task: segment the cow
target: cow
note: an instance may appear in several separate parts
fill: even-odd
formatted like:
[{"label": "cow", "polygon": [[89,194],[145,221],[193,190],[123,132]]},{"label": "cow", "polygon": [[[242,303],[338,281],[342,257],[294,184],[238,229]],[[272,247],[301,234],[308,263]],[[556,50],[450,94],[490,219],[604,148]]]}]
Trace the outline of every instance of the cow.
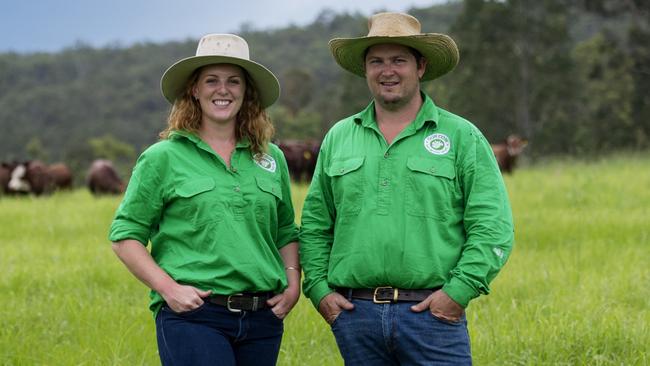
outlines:
[{"label": "cow", "polygon": [[298,182],[311,180],[315,167],[320,147],[320,143],[314,140],[308,140],[304,141],[298,140],[282,140],[277,142],[278,147],[283,151],[288,167],[290,175],[294,181]]},{"label": "cow", "polygon": [[17,162],[9,164],[11,167],[10,179],[7,185],[7,193],[14,194],[28,194],[32,193],[36,195],[40,195],[46,193],[50,193],[53,189],[53,181],[49,174],[47,165],[39,160],[31,160],[33,161],[21,162]]},{"label": "cow", "polygon": [[125,184],[119,176],[111,161],[103,159],[99,159],[92,162],[87,174],[86,181],[88,187],[91,192],[96,195],[107,194],[120,194],[124,192]]},{"label": "cow", "polygon": [[2,163],[0,166],[0,193],[7,193],[8,185],[9,182],[11,178],[11,173],[13,169],[6,163]]},{"label": "cow", "polygon": [[71,189],[73,184],[73,176],[72,172],[68,166],[63,163],[56,163],[48,166],[48,173],[50,176],[55,189]]},{"label": "cow", "polygon": [[502,173],[512,173],[516,163],[517,158],[522,152],[529,142],[516,135],[509,135],[503,143],[496,144],[492,144],[492,149],[498,163],[499,168]]},{"label": "cow", "polygon": [[57,163],[49,166],[38,160],[31,160],[22,162],[2,163],[2,170],[0,183],[2,183],[2,189],[5,193],[12,194],[32,194],[39,195],[52,193],[55,189],[72,188],[72,172],[64,163]]}]

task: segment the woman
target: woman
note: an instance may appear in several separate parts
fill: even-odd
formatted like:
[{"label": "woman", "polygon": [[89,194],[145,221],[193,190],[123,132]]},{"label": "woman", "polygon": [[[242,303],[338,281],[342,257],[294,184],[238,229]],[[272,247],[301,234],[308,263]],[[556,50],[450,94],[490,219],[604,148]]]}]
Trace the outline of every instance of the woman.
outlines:
[{"label": "woman", "polygon": [[[169,116],[167,129],[161,133],[162,140],[148,148],[139,158],[110,230],[109,238],[117,255],[137,278],[152,289],[150,307],[155,317],[159,352],[163,365],[274,365],[277,360],[283,329],[282,320],[299,299],[300,274],[297,237],[286,162],[280,150],[268,142],[274,129],[264,110],[276,101],[279,95],[279,84],[275,76],[263,66],[250,60],[247,43],[237,35],[211,34],[201,39],[195,56],[178,61],[165,72],[161,81],[162,94],[173,106]],[[144,247],[151,241],[151,253]]]}]

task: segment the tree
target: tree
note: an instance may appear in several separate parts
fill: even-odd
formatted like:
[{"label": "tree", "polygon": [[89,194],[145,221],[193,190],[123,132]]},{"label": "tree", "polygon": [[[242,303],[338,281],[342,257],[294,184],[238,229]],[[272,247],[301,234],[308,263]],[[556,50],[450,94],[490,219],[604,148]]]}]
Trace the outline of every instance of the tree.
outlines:
[{"label": "tree", "polygon": [[307,70],[300,68],[291,68],[285,72],[282,82],[283,93],[280,101],[288,110],[294,118],[301,110],[305,108],[311,100],[313,87],[312,82],[312,77]]},{"label": "tree", "polygon": [[631,76],[632,61],[613,39],[611,34],[604,32],[575,48],[575,56],[578,66],[578,74],[581,79],[581,85],[579,117],[573,127],[574,141],[573,145],[588,153],[608,151],[634,146],[633,135],[629,132],[634,129],[632,115],[632,104],[634,85]]},{"label": "tree", "polygon": [[[573,100],[571,93],[574,89],[566,86],[573,84],[572,65],[569,53],[571,46],[566,17],[567,11],[560,0],[519,0],[499,1],[465,0],[463,11],[452,28],[452,33],[460,48],[460,64],[449,81],[450,108],[476,123],[491,141],[501,140],[511,133],[522,134],[531,140],[545,127],[545,122],[552,119],[563,118],[562,126],[569,122],[567,101]],[[538,140],[539,145],[547,142]]]},{"label": "tree", "polygon": [[42,141],[37,137],[32,137],[26,145],[25,149],[30,159],[36,160],[47,161],[49,155],[43,145]]}]

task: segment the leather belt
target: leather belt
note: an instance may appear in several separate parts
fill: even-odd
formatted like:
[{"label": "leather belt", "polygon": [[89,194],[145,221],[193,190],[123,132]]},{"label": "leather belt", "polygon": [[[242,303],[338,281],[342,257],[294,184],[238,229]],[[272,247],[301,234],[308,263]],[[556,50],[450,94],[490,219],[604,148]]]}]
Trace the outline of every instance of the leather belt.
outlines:
[{"label": "leather belt", "polygon": [[207,298],[207,301],[214,304],[226,307],[230,312],[252,311],[256,311],[268,308],[266,301],[272,297],[274,293],[267,292],[262,293],[248,293],[228,295],[214,295]]},{"label": "leather belt", "polygon": [[349,288],[337,288],[336,291],[345,297],[358,299],[371,300],[375,303],[392,303],[400,301],[415,302],[419,302],[424,300],[434,292],[442,288],[443,287],[438,287],[430,289],[420,289],[416,290],[410,289],[401,289],[388,286],[383,287],[355,289]]}]

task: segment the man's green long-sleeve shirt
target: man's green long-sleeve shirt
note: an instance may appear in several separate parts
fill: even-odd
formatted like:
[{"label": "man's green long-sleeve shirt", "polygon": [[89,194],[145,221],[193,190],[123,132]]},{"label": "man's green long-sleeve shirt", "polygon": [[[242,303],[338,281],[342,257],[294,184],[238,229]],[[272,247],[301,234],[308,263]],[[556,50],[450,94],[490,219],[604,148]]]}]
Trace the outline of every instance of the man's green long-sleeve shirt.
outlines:
[{"label": "man's green long-sleeve shirt", "polygon": [[479,130],[466,120],[435,106],[432,100],[422,92],[423,104],[415,120],[409,125],[388,145],[378,128],[374,113],[374,101],[363,111],[337,123],[324,138],[313,179],[302,211],[301,244],[301,261],[305,274],[304,291],[317,308],[321,299],[337,287],[366,288],[389,286],[407,289],[425,289],[440,286],[455,301],[465,308],[474,297],[490,292],[488,285],[504,264],[512,248],[514,235],[511,210],[505,186],[490,145]]}]

